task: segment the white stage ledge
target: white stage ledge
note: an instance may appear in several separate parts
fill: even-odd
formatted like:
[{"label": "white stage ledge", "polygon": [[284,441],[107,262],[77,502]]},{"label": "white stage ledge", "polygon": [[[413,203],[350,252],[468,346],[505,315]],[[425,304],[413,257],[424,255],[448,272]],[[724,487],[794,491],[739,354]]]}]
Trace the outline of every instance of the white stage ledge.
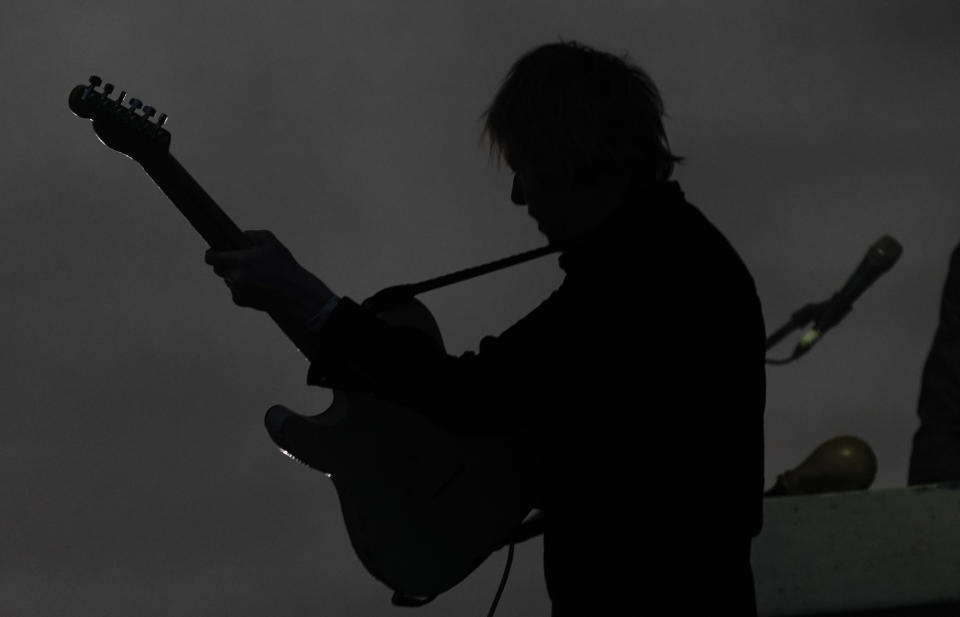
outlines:
[{"label": "white stage ledge", "polygon": [[752,559],[760,617],[825,615],[949,615],[960,617],[960,482],[900,488],[802,496],[769,497],[764,500],[764,523],[762,532],[753,542]]}]

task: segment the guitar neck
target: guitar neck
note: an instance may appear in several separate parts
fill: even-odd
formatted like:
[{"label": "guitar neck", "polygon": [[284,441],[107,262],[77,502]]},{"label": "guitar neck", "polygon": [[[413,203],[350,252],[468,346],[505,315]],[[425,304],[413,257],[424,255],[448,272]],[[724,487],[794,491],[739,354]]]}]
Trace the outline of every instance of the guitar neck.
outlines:
[{"label": "guitar neck", "polygon": [[[229,250],[249,247],[249,242],[241,230],[175,158],[168,151],[162,156],[140,161],[144,169],[195,229],[214,250]],[[305,356],[313,358],[313,349],[305,325],[293,322],[281,314],[270,312],[270,316],[280,328]]]},{"label": "guitar neck", "polygon": [[144,169],[207,243],[215,250],[227,250],[243,248],[249,244],[242,231],[216,203],[209,195],[170,153],[166,152],[164,156],[142,162]]}]

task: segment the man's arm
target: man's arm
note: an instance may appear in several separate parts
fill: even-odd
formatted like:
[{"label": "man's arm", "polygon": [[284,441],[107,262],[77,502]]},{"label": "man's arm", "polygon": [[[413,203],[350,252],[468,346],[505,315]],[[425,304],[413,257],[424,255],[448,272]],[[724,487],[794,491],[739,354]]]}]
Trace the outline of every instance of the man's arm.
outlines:
[{"label": "man's arm", "polygon": [[[455,433],[493,434],[511,432],[541,420],[545,408],[534,399],[534,393],[546,386],[534,383],[533,356],[540,352],[557,354],[555,336],[550,332],[550,341],[542,340],[540,320],[530,320],[530,314],[498,337],[488,336],[481,340],[478,352],[469,351],[459,356],[448,354],[427,334],[414,328],[391,325],[348,297],[341,297],[319,328],[311,328],[311,349],[317,350],[307,375],[307,385],[367,392],[415,409],[439,426]],[[543,311],[546,302],[536,310]]]},{"label": "man's arm", "polygon": [[206,263],[213,266],[214,272],[224,279],[231,292],[234,303],[239,306],[257,309],[281,316],[283,320],[302,327],[321,313],[335,294],[317,277],[297,263],[288,249],[269,230],[248,230],[243,232],[250,243],[248,247],[232,250],[222,250],[208,249],[205,254]]},{"label": "man's arm", "polygon": [[[235,304],[280,315],[290,323],[301,324],[307,333],[310,364],[308,384],[347,390],[361,390],[410,407],[452,432],[491,433],[509,432],[542,419],[543,405],[531,399],[550,384],[536,383],[530,368],[542,364],[542,357],[559,359],[564,353],[551,320],[524,318],[497,338],[490,336],[481,341],[479,353],[467,352],[458,357],[446,353],[430,336],[411,327],[393,326],[349,298],[336,296],[321,280],[298,264],[288,250],[269,231],[246,231],[252,247],[227,251],[208,250],[205,259],[228,284]],[[550,298],[533,312],[542,314]]]},{"label": "man's arm", "polygon": [[331,314],[336,307],[340,298],[334,294],[313,317],[309,320],[307,328],[312,332],[318,332],[328,320]]}]

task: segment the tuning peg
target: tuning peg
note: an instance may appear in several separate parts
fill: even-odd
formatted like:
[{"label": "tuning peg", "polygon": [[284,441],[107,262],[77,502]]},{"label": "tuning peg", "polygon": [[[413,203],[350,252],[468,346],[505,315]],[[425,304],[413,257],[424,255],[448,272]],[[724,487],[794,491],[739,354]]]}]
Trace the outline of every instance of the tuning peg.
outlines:
[{"label": "tuning peg", "polygon": [[123,102],[126,96],[126,91],[120,91],[122,92],[118,95],[117,102],[119,104]]},{"label": "tuning peg", "polygon": [[156,110],[151,106],[146,106],[142,108],[144,118],[149,118],[153,116],[155,114]]},{"label": "tuning peg", "polygon": [[134,112],[142,106],[142,102],[139,99],[133,98],[129,102],[129,107],[131,112]]},{"label": "tuning peg", "polygon": [[97,76],[94,75],[89,78],[89,84],[84,90],[81,96],[81,100],[86,100],[88,95],[101,83],[101,79]]},{"label": "tuning peg", "polygon": [[103,85],[103,90],[105,95],[108,96],[114,89],[114,85],[110,83],[107,83]]},{"label": "tuning peg", "polygon": [[[154,137],[159,137],[161,133],[163,125],[167,118],[167,114],[161,113],[158,117],[157,121],[154,125],[148,122],[148,126],[152,126],[152,133]],[[153,112],[153,109],[149,107],[151,116]]]}]

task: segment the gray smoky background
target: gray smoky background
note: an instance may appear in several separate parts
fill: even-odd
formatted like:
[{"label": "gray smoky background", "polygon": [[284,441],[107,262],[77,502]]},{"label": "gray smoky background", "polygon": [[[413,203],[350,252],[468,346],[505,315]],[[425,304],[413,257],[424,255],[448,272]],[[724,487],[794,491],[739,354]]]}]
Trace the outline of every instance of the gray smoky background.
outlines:
[{"label": "gray smoky background", "polygon": [[[534,47],[562,37],[631,56],[660,86],[669,116],[666,127],[673,150],[689,160],[674,173],[689,198],[731,240],[754,276],[770,333],[805,303],[824,300],[840,288],[874,241],[889,233],[905,247],[901,260],[859,299],[846,319],[796,364],[767,367],[766,485],[829,437],[853,433],[871,444],[880,462],[874,488],[905,487],[923,362],[932,342],[950,253],[960,240],[960,36],[960,4],[948,1],[751,2],[633,1],[262,2],[12,1],[0,6],[0,100],[5,147],[0,152],[0,326],[3,338],[0,449],[0,614],[13,616],[322,615],[374,617],[409,614],[389,604],[390,591],[366,572],[352,551],[331,481],[279,454],[263,430],[262,415],[274,402],[315,414],[330,405],[332,392],[306,386],[307,362],[264,314],[233,306],[227,289],[202,260],[206,245],[137,164],[98,143],[90,127],[67,109],[68,91],[95,74],[169,115],[173,154],[243,229],[270,229],[335,292],[360,300],[387,286],[424,279],[544,245],[534,222],[509,201],[511,175],[488,160],[478,120],[513,60]],[[563,279],[554,255],[423,295],[452,354],[475,349],[482,336],[499,333],[542,301]],[[498,616],[547,615],[540,538],[519,545]],[[500,551],[461,583],[416,613],[422,617],[486,614],[502,573],[506,551]],[[584,409],[585,423],[609,414],[683,413],[657,407],[639,390],[618,409]],[[707,346],[737,343],[719,322]],[[769,353],[786,357],[799,333]],[[638,478],[636,498],[654,500]],[[722,480],[724,462],[703,471]],[[638,301],[643,295],[643,271],[636,273]]]}]

